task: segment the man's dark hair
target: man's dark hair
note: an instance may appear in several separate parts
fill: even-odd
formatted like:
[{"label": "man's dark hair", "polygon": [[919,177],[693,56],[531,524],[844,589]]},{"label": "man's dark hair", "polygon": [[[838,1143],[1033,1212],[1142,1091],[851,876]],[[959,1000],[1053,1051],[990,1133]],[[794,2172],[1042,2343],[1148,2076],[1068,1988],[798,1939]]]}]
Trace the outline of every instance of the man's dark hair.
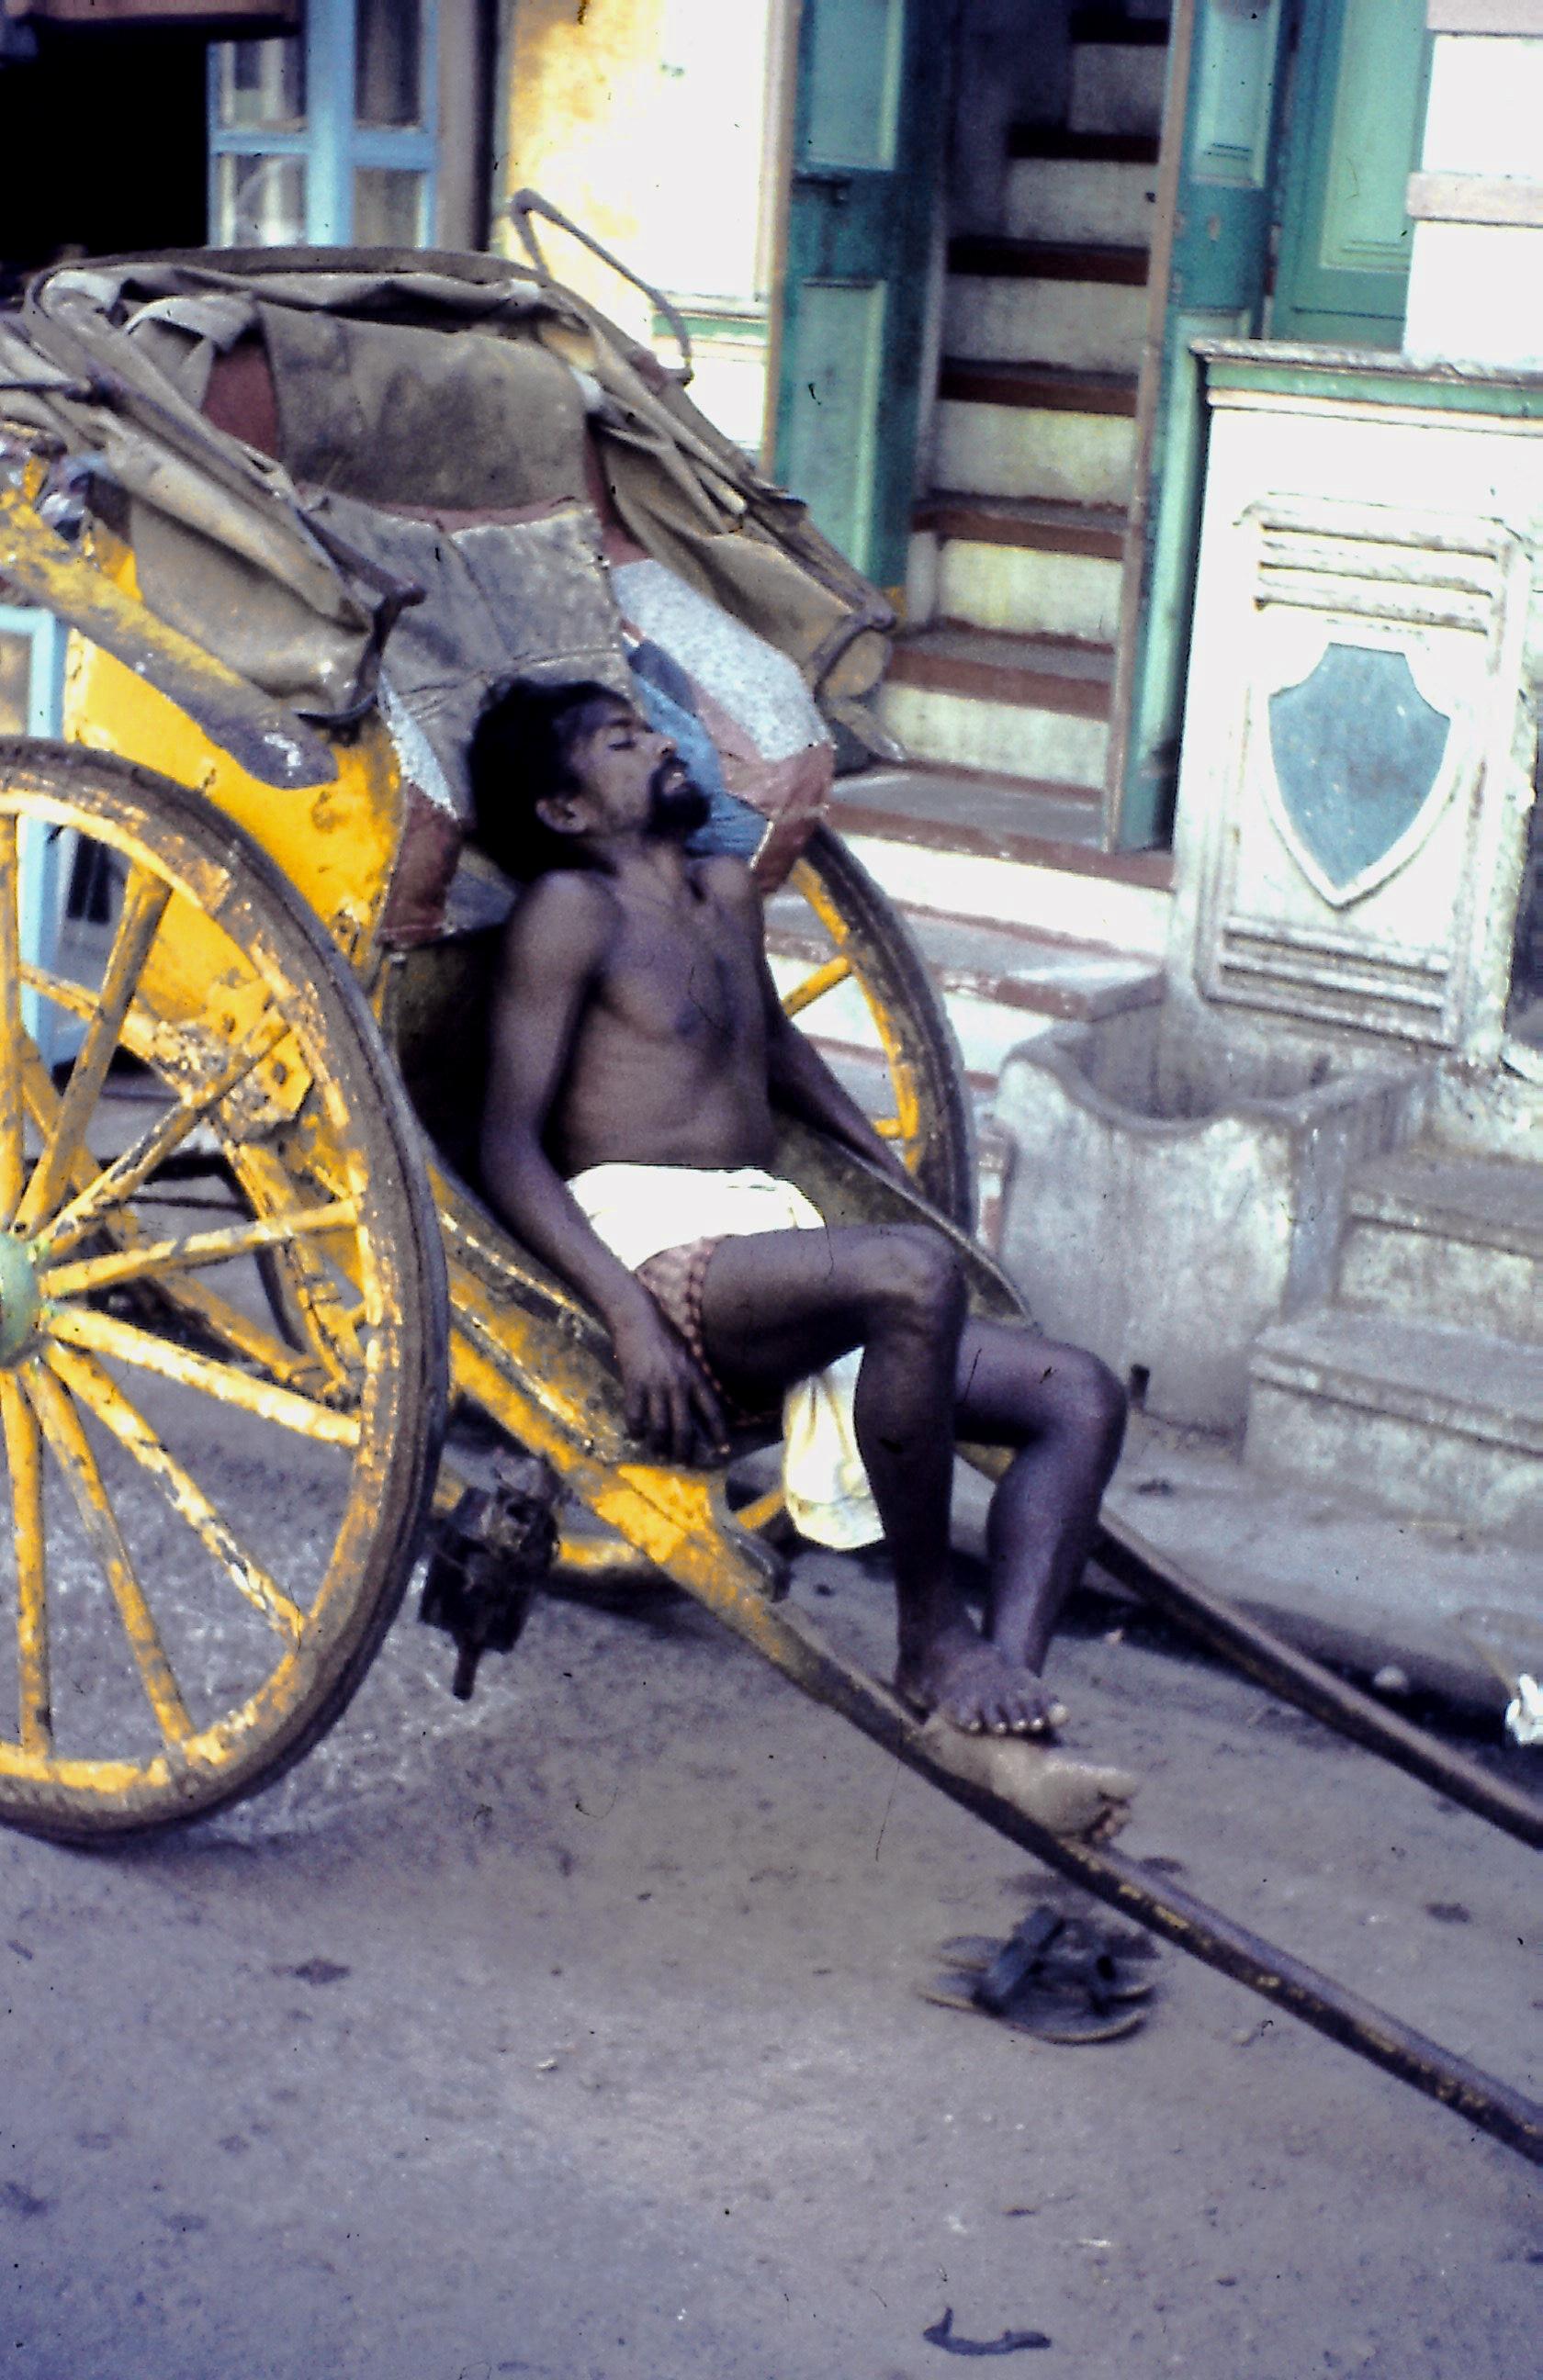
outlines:
[{"label": "man's dark hair", "polygon": [[494,696],[480,714],[467,750],[476,840],[503,871],[518,881],[529,882],[552,868],[575,865],[577,856],[569,839],[551,830],[537,814],[538,802],[576,784],[570,758],[576,744],[597,725],[601,706],[610,709],[626,698],[596,680],[541,686],[517,680]]}]

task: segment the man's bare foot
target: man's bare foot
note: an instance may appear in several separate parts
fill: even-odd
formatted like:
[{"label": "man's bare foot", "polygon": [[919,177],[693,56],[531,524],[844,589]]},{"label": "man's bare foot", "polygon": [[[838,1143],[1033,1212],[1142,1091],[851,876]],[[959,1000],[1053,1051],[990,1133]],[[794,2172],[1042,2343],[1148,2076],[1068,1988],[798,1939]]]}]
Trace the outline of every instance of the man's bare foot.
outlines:
[{"label": "man's bare foot", "polygon": [[903,1658],[896,1672],[895,1686],[904,1699],[921,1713],[938,1715],[962,1731],[1042,1736],[1065,1719],[1064,1708],[1038,1676],[1005,1655],[966,1624],[945,1628],[912,1658]]}]

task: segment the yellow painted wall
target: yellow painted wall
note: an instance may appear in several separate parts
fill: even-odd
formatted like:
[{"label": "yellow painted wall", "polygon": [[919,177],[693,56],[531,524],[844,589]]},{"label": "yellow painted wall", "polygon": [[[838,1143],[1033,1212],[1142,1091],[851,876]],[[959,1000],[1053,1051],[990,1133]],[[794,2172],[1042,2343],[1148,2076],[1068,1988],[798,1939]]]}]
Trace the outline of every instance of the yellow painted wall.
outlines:
[{"label": "yellow painted wall", "polygon": [[[505,42],[500,201],[521,185],[534,186],[657,285],[675,294],[749,304],[765,294],[769,38],[787,11],[786,0],[511,0]],[[556,232],[547,244],[552,269],[642,335],[649,332],[650,309],[616,277]]]}]

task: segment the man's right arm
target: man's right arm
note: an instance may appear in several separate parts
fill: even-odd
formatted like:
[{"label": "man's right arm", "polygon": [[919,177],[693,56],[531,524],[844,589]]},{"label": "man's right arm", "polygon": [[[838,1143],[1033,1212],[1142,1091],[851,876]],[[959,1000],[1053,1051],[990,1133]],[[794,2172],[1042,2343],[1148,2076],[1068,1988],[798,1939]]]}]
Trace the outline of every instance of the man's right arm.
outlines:
[{"label": "man's right arm", "polygon": [[489,1197],[521,1239],[597,1308],[611,1332],[622,1373],[629,1428],[679,1459],[689,1459],[699,1437],[716,1444],[723,1437],[722,1418],[707,1383],[660,1317],[650,1295],[596,1234],[545,1151],[542,1138],[572,1057],[578,1025],[597,987],[615,922],[607,891],[577,873],[557,872],[541,879],[522,896],[506,929],[492,1011],[489,1072],[480,1144],[481,1176]]}]

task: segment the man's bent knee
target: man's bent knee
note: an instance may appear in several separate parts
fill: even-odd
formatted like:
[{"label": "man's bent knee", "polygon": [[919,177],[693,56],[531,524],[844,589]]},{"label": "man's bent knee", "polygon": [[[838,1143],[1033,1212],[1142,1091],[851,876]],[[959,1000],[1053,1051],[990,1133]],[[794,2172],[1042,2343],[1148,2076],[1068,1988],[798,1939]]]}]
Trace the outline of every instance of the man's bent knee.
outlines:
[{"label": "man's bent knee", "polygon": [[964,1274],[956,1256],[942,1236],[923,1227],[905,1225],[876,1233],[871,1250],[865,1252],[866,1290],[875,1320],[939,1335],[958,1330],[965,1318],[966,1299]]},{"label": "man's bent knee", "polygon": [[1129,1411],[1126,1390],[1112,1369],[1092,1353],[1079,1348],[1067,1348],[1057,1352],[1051,1377],[1058,1390],[1057,1402],[1063,1424],[1092,1447],[1117,1454],[1124,1434]]}]

